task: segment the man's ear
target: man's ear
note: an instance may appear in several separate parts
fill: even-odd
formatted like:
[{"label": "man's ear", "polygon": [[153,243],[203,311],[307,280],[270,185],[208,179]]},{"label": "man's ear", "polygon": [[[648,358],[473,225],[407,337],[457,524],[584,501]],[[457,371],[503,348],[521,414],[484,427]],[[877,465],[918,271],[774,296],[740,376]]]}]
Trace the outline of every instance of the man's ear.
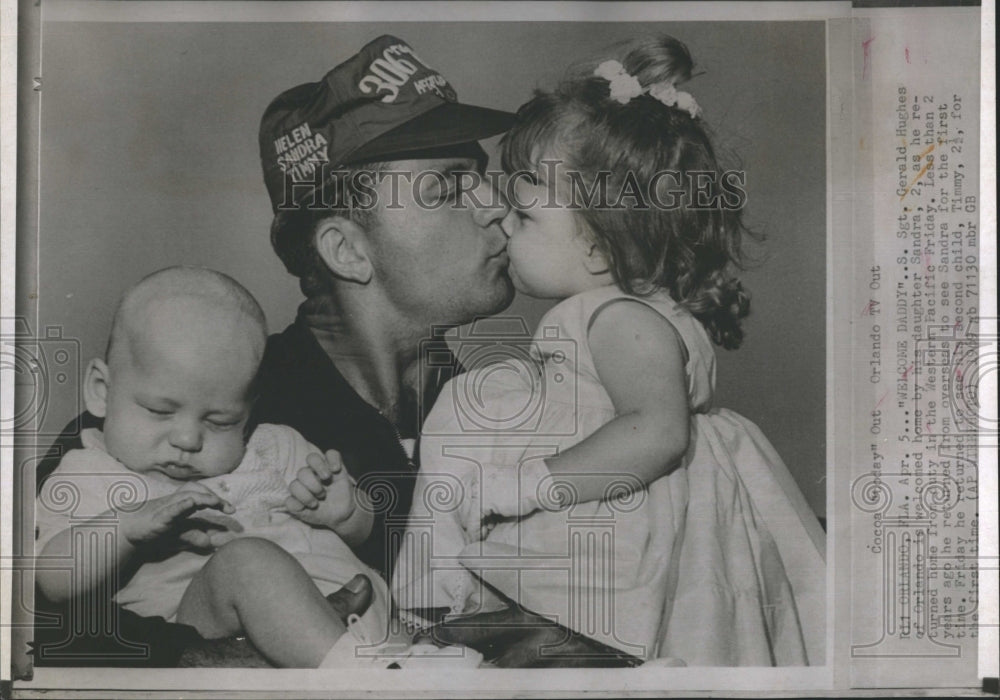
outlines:
[{"label": "man's ear", "polygon": [[107,407],[107,399],[110,382],[110,374],[108,366],[103,360],[96,358],[90,361],[86,370],[83,389],[85,405],[88,412],[99,418],[105,418]]},{"label": "man's ear", "polygon": [[342,216],[335,216],[323,220],[318,224],[315,234],[315,243],[316,249],[321,258],[334,275],[339,278],[364,284],[369,282],[374,271],[369,257],[365,230],[355,222]]}]

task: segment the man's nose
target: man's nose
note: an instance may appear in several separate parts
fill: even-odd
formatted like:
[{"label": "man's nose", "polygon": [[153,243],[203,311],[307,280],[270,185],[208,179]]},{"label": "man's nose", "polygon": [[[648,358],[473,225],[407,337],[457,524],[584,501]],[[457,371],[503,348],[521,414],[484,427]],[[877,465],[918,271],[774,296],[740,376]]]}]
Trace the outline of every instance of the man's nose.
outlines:
[{"label": "man's nose", "polygon": [[200,451],[203,441],[203,436],[201,426],[197,421],[191,420],[178,420],[173,426],[169,438],[170,444],[174,447],[185,452],[195,452]]},{"label": "man's nose", "polygon": [[477,188],[476,194],[483,205],[475,208],[473,216],[478,225],[485,228],[492,224],[501,222],[510,210],[509,205],[499,191],[495,189],[491,183],[484,181]]}]

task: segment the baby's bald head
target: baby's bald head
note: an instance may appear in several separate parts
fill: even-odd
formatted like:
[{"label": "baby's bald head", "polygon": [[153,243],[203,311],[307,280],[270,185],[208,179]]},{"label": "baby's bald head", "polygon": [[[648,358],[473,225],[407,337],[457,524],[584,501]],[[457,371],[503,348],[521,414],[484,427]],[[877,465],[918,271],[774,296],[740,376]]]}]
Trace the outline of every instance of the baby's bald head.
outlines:
[{"label": "baby's bald head", "polygon": [[241,285],[229,276],[209,269],[183,266],[167,268],[148,275],[125,293],[115,314],[106,354],[106,361],[111,368],[123,360],[141,364],[149,359],[152,351],[166,343],[175,349],[183,345],[191,349],[192,354],[211,352],[249,353],[249,358],[256,366],[262,357],[267,334],[264,314],[254,297]]},{"label": "baby's bald head", "polygon": [[91,360],[84,384],[84,396],[89,412],[104,419],[103,435],[107,452],[135,472],[159,471],[171,478],[186,480],[228,473],[237,467],[245,452],[245,435],[256,390],[256,382],[267,338],[263,312],[248,291],[228,276],[203,268],[176,267],[158,271],[139,282],[125,294],[115,315],[105,360]]}]

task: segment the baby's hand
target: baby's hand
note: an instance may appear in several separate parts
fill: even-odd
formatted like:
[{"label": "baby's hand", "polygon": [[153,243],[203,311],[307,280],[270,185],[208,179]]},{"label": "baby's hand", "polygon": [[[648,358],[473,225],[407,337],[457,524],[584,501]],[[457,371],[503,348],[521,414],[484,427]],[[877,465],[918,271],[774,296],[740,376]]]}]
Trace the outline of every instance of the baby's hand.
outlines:
[{"label": "baby's hand", "polygon": [[139,547],[166,538],[174,538],[178,543],[201,549],[213,549],[232,539],[234,535],[223,526],[189,518],[201,509],[208,508],[227,513],[235,512],[233,506],[205,488],[192,482],[185,489],[166,496],[148,501],[134,512],[122,511],[118,513],[123,535],[130,544]]},{"label": "baby's hand", "polygon": [[296,478],[289,486],[289,495],[285,502],[287,510],[298,519],[311,525],[326,527],[343,536],[340,530],[351,518],[357,508],[354,483],[348,474],[337,450],[328,450],[325,457],[314,452],[307,457],[307,465],[299,470]]}]

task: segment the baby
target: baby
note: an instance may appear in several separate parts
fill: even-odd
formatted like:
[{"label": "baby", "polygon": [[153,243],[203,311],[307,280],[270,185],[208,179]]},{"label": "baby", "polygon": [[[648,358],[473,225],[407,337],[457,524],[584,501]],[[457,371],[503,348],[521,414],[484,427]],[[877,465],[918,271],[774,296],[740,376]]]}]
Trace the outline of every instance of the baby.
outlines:
[{"label": "baby", "polygon": [[[265,316],[251,294],[230,277],[205,269],[178,267],[151,274],[126,293],[116,313],[105,359],[90,361],[83,390],[88,411],[104,420],[103,429],[83,432],[84,449],[68,452],[41,492],[37,516],[39,557],[73,557],[73,571],[39,568],[36,582],[52,601],[63,601],[105,585],[119,589],[115,601],[136,613],[188,624],[208,639],[244,633],[275,665],[289,667],[353,665],[359,652],[356,641],[381,642],[386,635],[388,599],[384,581],[356,557],[349,546],[370,529],[371,509],[332,450],[324,457],[291,427],[262,424],[246,439],[257,373],[266,342]],[[365,615],[352,617],[348,629],[324,596],[344,586],[359,572],[373,581],[373,600]]]}]

